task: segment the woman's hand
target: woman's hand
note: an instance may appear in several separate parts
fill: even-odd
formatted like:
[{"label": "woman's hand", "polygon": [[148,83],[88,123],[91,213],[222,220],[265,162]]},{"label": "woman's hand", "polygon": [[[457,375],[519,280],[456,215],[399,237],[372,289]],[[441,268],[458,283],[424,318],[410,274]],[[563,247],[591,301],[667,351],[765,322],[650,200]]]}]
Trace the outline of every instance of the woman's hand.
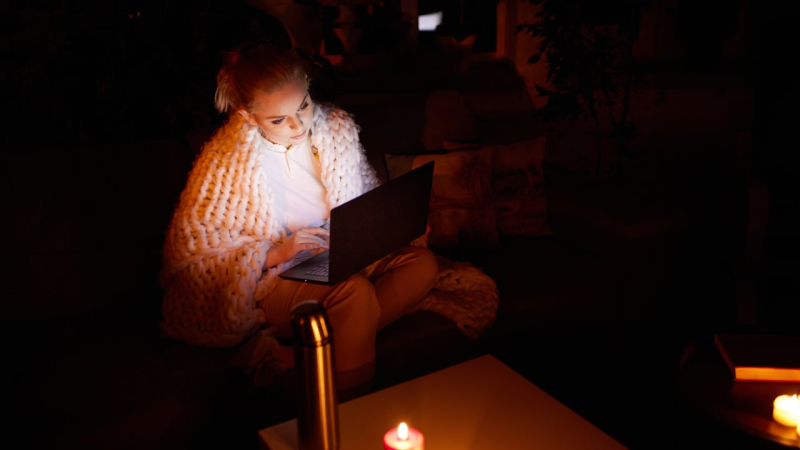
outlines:
[{"label": "woman's hand", "polygon": [[329,231],[322,228],[314,227],[307,227],[299,229],[280,245],[272,248],[268,251],[266,267],[270,268],[289,261],[302,251],[312,250],[320,248],[329,248]]}]

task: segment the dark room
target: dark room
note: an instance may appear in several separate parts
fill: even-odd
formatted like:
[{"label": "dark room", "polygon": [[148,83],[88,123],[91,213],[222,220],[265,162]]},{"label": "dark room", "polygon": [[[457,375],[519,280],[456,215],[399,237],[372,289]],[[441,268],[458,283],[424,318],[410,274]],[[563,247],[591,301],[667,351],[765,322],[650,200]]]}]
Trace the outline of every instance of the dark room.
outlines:
[{"label": "dark room", "polygon": [[25,448],[90,449],[430,450],[506,449],[800,449],[800,260],[796,131],[800,105],[795,57],[800,10],[796,2],[741,0],[62,0],[11,0],[0,5],[4,135],[1,155],[3,328],[10,344],[5,361],[9,441]]}]

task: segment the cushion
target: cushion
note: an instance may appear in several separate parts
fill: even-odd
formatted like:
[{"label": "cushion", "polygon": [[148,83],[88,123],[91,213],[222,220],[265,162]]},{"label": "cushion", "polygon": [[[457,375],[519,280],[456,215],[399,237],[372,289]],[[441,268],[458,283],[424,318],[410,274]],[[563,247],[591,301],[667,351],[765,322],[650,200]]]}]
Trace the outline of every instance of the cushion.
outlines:
[{"label": "cushion", "polygon": [[476,149],[456,151],[440,154],[404,155],[384,154],[388,177],[393,179],[413,169],[431,161],[435,162],[429,217],[431,230],[427,237],[427,245],[432,249],[463,248],[496,248],[500,247],[495,218],[495,205],[492,197],[491,178],[492,150],[490,146]]},{"label": "cushion", "polygon": [[545,193],[543,162],[545,152],[546,136],[543,135],[535,139],[522,141],[508,145],[493,145],[492,174],[492,184],[496,210],[496,221],[499,234],[503,236],[546,236],[552,234],[547,218],[547,209]]},{"label": "cushion", "polygon": [[426,151],[436,151],[442,149],[444,140],[460,142],[476,142],[478,138],[475,119],[464,96],[460,92],[453,90],[440,90],[431,92],[427,97],[424,110],[424,125],[422,133],[422,142]]}]

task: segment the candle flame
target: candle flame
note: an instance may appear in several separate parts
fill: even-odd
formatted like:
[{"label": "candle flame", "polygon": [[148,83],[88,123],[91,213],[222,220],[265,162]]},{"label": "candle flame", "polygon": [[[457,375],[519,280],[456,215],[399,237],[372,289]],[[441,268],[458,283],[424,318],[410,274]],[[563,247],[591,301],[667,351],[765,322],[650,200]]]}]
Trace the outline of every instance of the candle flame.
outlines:
[{"label": "candle flame", "polygon": [[406,423],[405,422],[401,422],[398,427],[398,431],[397,434],[399,439],[404,441],[408,439],[408,428]]}]

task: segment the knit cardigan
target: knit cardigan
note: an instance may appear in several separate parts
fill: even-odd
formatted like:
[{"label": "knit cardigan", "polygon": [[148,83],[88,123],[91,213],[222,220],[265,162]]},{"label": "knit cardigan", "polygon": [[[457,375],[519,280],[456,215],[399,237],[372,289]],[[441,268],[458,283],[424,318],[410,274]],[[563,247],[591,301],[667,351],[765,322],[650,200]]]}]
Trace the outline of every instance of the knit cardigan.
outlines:
[{"label": "knit cardigan", "polygon": [[[194,345],[209,347],[229,347],[237,345],[260,328],[266,321],[263,309],[265,299],[275,286],[280,267],[263,271],[269,249],[286,238],[279,211],[275,210],[270,180],[261,166],[266,145],[256,126],[249,125],[239,114],[233,114],[205,145],[193,165],[166,233],[160,281],[164,292],[161,329],[165,336]],[[380,182],[368,161],[358,136],[359,129],[349,114],[333,105],[316,103],[312,121],[311,144],[317,148],[321,167],[321,177],[328,205],[333,208],[378,186]]]}]

